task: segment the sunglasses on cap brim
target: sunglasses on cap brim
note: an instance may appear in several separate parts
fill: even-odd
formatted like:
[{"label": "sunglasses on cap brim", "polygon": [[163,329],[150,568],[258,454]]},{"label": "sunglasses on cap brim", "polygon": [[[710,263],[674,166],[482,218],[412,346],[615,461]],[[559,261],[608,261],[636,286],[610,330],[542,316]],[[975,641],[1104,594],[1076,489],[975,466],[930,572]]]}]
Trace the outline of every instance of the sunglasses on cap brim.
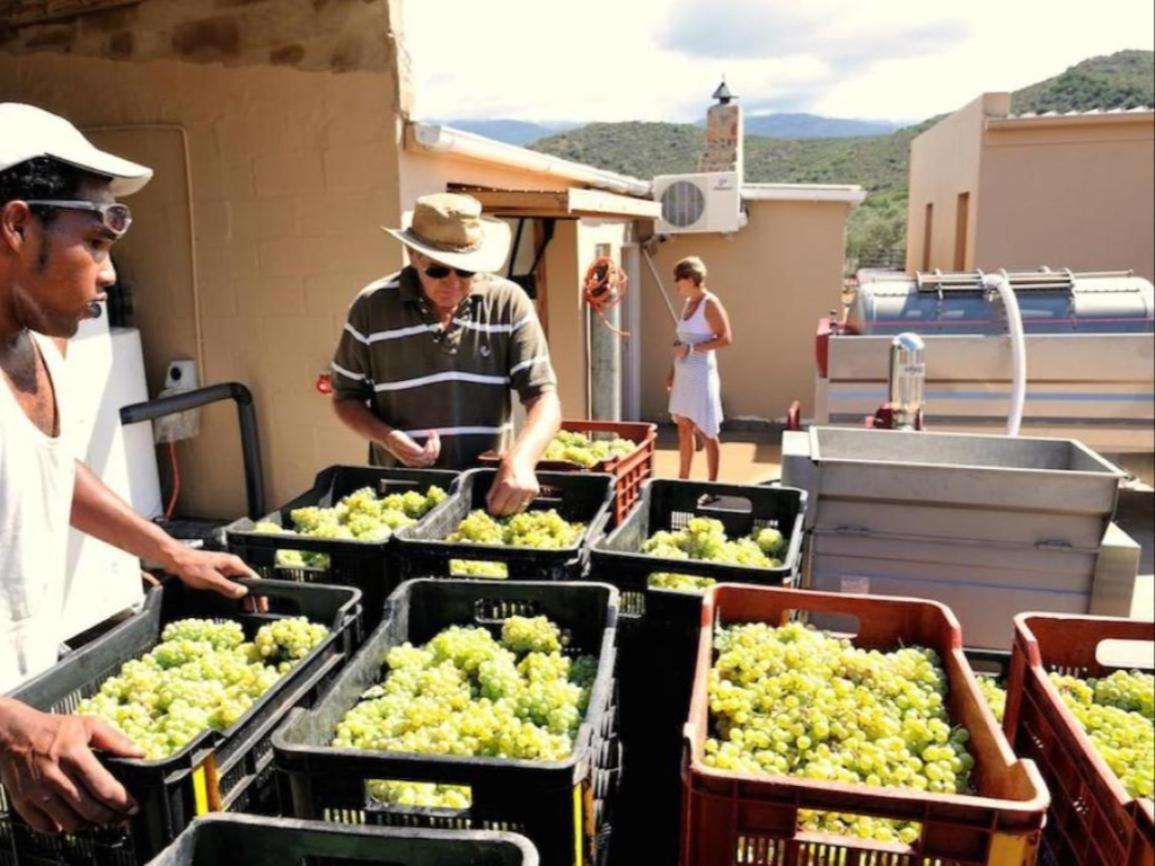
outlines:
[{"label": "sunglasses on cap brim", "polygon": [[91,212],[99,216],[102,224],[107,230],[118,237],[126,233],[132,222],[131,212],[127,205],[117,202],[103,203],[81,200],[26,200],[26,204],[34,206]]},{"label": "sunglasses on cap brim", "polygon": [[475,276],[475,271],[453,268],[444,265],[436,264],[432,264],[423,268],[423,272],[427,277],[438,280],[447,278],[451,273],[455,273],[460,279],[468,279]]}]

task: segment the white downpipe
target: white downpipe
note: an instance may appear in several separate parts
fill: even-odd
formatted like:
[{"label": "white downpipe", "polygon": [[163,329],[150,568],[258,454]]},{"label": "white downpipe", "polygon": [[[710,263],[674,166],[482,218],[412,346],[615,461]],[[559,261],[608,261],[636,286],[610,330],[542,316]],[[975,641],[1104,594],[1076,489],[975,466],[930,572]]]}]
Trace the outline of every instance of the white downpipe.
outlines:
[{"label": "white downpipe", "polygon": [[660,292],[675,325],[676,327],[679,322],[679,316],[674,307],[663,285],[656,268],[648,252],[643,244],[639,246],[641,253],[648,265],[654,281]]},{"label": "white downpipe", "polygon": [[1006,271],[1002,269],[998,274],[983,274],[984,287],[996,291],[1002,301],[1005,310],[1010,334],[1012,354],[1012,382],[1010,411],[1008,415],[1006,435],[1011,436],[1019,436],[1025,403],[1026,383],[1026,367],[1025,338],[1020,307]]}]

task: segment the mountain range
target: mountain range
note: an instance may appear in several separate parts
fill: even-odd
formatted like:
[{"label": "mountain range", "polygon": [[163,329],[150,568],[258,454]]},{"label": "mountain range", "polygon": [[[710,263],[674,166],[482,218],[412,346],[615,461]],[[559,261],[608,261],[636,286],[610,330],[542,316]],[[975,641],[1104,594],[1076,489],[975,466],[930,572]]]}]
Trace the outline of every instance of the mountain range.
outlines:
[{"label": "mountain range", "polygon": [[[865,253],[882,252],[900,261],[904,246],[910,141],[939,120],[939,116],[888,133],[842,137],[772,137],[758,133],[750,118],[746,118],[745,175],[750,182],[857,183],[870,193],[864,203],[852,213],[848,228],[848,259],[852,263]],[[704,143],[704,131],[699,125],[636,121],[620,123],[593,123],[548,135],[529,144],[535,150],[642,178],[695,171]],[[1012,93],[1012,111],[1016,113],[1146,107],[1155,107],[1155,52],[1133,50],[1084,60],[1055,76]]]},{"label": "mountain range", "polygon": [[[903,124],[888,120],[868,120],[829,117],[807,113],[770,113],[745,116],[745,127],[747,135],[789,139],[832,138],[881,135],[888,134],[900,128]],[[585,125],[577,122],[542,123],[508,118],[486,119],[457,118],[434,121],[514,145],[523,146],[544,138],[576,129]],[[698,127],[704,127],[704,120],[697,123]]]}]

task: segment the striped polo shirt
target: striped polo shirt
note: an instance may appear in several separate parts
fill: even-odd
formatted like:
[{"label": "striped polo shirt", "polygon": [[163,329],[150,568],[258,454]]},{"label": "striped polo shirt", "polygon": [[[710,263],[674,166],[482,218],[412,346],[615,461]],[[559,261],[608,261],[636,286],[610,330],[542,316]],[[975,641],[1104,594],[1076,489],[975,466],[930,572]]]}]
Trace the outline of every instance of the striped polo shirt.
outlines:
[{"label": "striped polo shirt", "polygon": [[[332,363],[334,396],[365,401],[380,420],[422,443],[430,430],[437,430],[442,444],[438,467],[461,469],[475,465],[477,456],[488,449],[505,450],[511,437],[511,388],[525,401],[557,388],[545,338],[532,301],[517,284],[493,275],[479,274],[473,278],[470,295],[461,303],[448,330],[442,330],[435,311],[423,293],[417,272],[411,266],[366,286],[354,300]],[[373,465],[396,465],[396,459],[378,443],[372,443],[370,458]]]}]

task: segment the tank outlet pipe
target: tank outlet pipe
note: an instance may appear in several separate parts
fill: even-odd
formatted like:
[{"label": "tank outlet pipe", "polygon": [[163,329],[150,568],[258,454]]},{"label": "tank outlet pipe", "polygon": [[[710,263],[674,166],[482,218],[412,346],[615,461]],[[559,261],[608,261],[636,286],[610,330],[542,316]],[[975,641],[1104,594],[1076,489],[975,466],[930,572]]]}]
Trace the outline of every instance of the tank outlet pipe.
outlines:
[{"label": "tank outlet pipe", "polygon": [[919,415],[924,403],[924,389],[926,370],[924,341],[917,333],[905,332],[895,336],[891,342],[888,384],[888,403],[891,407],[895,429],[912,430],[917,428]]},{"label": "tank outlet pipe", "polygon": [[256,522],[266,514],[262,461],[252,392],[245,385],[235,382],[227,382],[204,387],[122,407],[120,411],[121,423],[125,426],[146,421],[152,421],[165,416],[202,407],[215,402],[229,400],[236,402],[241,437],[243,466],[249,517]]},{"label": "tank outlet pipe", "polygon": [[1012,355],[1012,379],[1011,402],[1007,421],[1006,436],[1019,436],[1024,412],[1026,389],[1026,353],[1025,338],[1020,307],[1006,270],[1002,269],[996,274],[983,274],[983,288],[997,293],[1003,303],[1010,335]]}]

